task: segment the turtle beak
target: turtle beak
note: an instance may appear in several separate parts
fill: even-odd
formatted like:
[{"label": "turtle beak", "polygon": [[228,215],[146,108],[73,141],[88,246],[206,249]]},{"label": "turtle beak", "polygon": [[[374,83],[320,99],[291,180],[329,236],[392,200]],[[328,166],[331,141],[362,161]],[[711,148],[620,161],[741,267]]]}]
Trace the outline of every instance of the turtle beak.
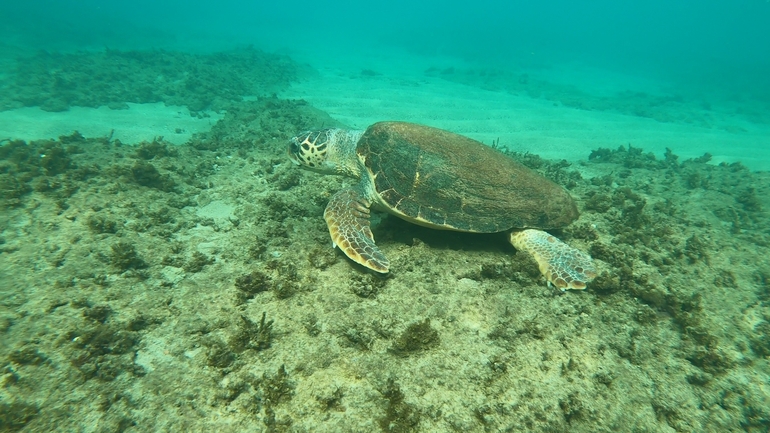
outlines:
[{"label": "turtle beak", "polygon": [[297,137],[293,137],[290,141],[287,151],[290,159],[295,165],[301,165],[298,159],[298,154],[300,149]]}]

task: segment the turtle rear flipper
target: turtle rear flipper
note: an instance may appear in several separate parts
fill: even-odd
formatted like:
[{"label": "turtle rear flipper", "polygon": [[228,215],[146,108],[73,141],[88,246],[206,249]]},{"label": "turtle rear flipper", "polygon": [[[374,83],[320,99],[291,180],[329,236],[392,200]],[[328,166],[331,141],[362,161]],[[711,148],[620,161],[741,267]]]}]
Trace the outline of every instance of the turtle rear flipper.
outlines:
[{"label": "turtle rear flipper", "polygon": [[370,203],[358,189],[348,188],[340,191],[333,195],[326,208],[324,214],[334,246],[338,247],[352,260],[376,272],[385,273],[389,271],[389,261],[375,244],[373,235],[370,228],[369,213]]},{"label": "turtle rear flipper", "polygon": [[549,284],[553,284],[562,290],[571,289],[581,290],[586,288],[587,283],[596,277],[597,273],[590,256],[570,246],[551,235],[541,230],[528,229],[510,232],[510,242],[515,248],[526,251],[534,257],[538,264],[541,272],[545,277]]}]

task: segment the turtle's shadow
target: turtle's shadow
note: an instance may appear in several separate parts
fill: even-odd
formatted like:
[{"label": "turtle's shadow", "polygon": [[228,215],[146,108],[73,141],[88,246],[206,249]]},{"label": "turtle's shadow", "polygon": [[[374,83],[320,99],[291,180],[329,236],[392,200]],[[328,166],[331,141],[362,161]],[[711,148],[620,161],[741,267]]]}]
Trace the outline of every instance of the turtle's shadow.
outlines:
[{"label": "turtle's shadow", "polygon": [[511,254],[515,251],[508,241],[505,233],[493,233],[489,234],[461,232],[428,228],[411,223],[391,215],[383,216],[382,221],[373,230],[377,243],[381,244],[385,242],[395,242],[413,246],[415,237],[433,249],[442,250],[482,251],[491,252],[503,252]]}]

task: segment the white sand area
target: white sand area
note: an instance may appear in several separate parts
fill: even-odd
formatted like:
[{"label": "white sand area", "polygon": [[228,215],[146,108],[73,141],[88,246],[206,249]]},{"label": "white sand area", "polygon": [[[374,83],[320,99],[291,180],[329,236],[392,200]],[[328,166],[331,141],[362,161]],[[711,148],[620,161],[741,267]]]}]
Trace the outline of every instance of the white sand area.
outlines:
[{"label": "white sand area", "polygon": [[[363,128],[379,120],[406,120],[443,128],[472,137],[488,144],[499,138],[501,144],[517,151],[528,151],[548,158],[575,161],[587,158],[591,151],[602,147],[615,149],[620,145],[639,147],[661,158],[667,147],[682,158],[698,157],[707,152],[713,155],[712,163],[740,161],[754,170],[770,170],[770,125],[753,124],[740,118],[720,119],[722,124],[730,124],[730,130],[660,122],[651,119],[608,112],[579,110],[555,104],[550,101],[485,90],[424,75],[428,67],[464,66],[456,59],[419,57],[383,51],[325,53],[317,50],[288,53],[301,62],[307,62],[317,71],[278,95],[285,98],[302,98],[351,127]],[[185,107],[167,107],[161,103],[151,104],[130,104],[128,110],[111,110],[106,107],[94,108],[73,107],[67,112],[49,113],[33,107],[0,112],[0,139],[10,138],[31,139],[54,138],[76,130],[88,137],[107,136],[114,129],[113,137],[127,144],[134,144],[160,136],[175,144],[185,143],[193,133],[208,130],[222,115],[207,113],[212,117],[200,119],[191,117]],[[604,82],[611,83],[613,88],[623,88],[623,77],[609,76]],[[367,77],[361,73],[365,68],[381,74]],[[635,77],[628,77],[629,86],[636,86]]]},{"label": "white sand area", "polygon": [[212,112],[206,112],[210,117],[199,118],[191,116],[187,107],[166,106],[162,103],[144,104],[130,104],[128,109],[120,110],[113,110],[103,106],[96,109],[84,107],[72,107],[66,112],[47,112],[35,107],[29,107],[0,112],[0,139],[19,139],[30,140],[54,138],[77,131],[87,137],[104,137],[112,134],[112,139],[118,139],[125,144],[135,144],[162,136],[165,140],[175,144],[183,144],[189,140],[193,133],[209,130],[222,115]]},{"label": "white sand area", "polygon": [[[335,60],[310,58],[306,60],[320,72],[313,77],[295,84],[280,96],[287,98],[302,98],[352,127],[361,128],[380,120],[407,120],[447,129],[476,139],[489,144],[498,139],[502,145],[517,151],[528,151],[551,159],[586,160],[592,150],[602,147],[616,149],[621,145],[639,147],[661,158],[668,147],[682,159],[702,156],[706,152],[713,155],[712,163],[740,161],[754,170],[770,170],[770,125],[757,125],[739,118],[721,119],[735,132],[686,124],[664,123],[652,119],[608,112],[580,110],[559,105],[550,101],[485,90],[424,75],[428,66],[461,65],[445,59],[419,59],[404,57],[370,57],[363,58],[340,57]],[[382,74],[366,77],[360,73],[366,68]],[[632,87],[638,80],[634,77],[628,77]],[[612,86],[623,86],[616,81]]]}]

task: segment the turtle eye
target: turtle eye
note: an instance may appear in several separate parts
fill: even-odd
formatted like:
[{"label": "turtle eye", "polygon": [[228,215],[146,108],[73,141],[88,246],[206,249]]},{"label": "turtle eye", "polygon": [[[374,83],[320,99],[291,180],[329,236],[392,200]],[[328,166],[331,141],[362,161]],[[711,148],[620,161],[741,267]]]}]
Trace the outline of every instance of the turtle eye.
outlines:
[{"label": "turtle eye", "polygon": [[297,137],[295,137],[291,139],[289,146],[289,153],[295,155],[299,153],[300,149]]}]

